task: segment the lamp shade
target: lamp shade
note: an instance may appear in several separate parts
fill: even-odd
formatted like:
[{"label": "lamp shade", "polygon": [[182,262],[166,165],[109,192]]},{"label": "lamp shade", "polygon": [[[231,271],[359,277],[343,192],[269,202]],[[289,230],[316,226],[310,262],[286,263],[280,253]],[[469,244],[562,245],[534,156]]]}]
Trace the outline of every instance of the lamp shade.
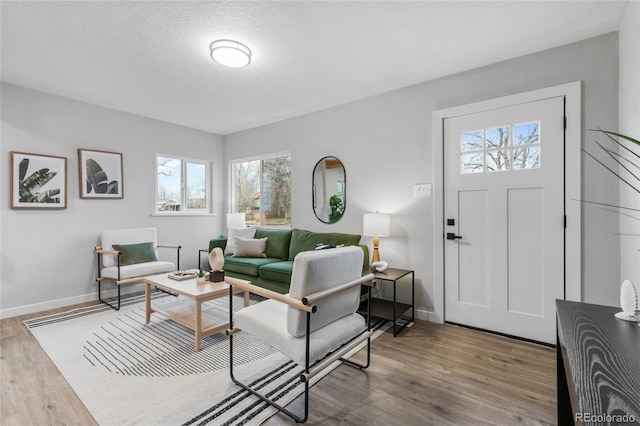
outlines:
[{"label": "lamp shade", "polygon": [[243,213],[228,213],[227,216],[227,227],[245,227],[245,214]]},{"label": "lamp shade", "polygon": [[368,213],[364,214],[363,221],[363,234],[366,236],[371,236],[386,237],[390,235],[390,215],[381,213]]}]

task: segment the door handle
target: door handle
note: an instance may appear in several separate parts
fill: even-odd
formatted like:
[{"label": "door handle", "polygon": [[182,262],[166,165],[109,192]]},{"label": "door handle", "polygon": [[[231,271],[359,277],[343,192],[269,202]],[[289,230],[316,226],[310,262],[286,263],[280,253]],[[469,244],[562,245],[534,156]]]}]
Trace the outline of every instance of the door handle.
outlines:
[{"label": "door handle", "polygon": [[462,236],[456,235],[453,233],[447,233],[446,236],[447,240],[463,239],[462,238]]}]

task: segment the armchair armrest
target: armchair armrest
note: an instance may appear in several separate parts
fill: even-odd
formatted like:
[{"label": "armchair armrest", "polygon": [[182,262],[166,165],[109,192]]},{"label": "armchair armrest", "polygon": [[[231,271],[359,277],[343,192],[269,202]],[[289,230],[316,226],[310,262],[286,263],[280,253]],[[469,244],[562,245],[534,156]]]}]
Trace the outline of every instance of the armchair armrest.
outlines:
[{"label": "armchair armrest", "polygon": [[103,249],[102,246],[96,246],[95,248],[95,252],[101,254],[109,254],[118,256],[121,255],[121,251]]},{"label": "armchair armrest", "polygon": [[180,249],[182,248],[181,245],[172,245],[158,244],[157,247],[167,248]]},{"label": "armchair armrest", "polygon": [[315,312],[317,308],[315,305],[306,305],[297,299],[254,285],[247,281],[227,276],[224,281],[231,286],[240,288],[240,289],[271,299],[281,302],[306,312]]}]

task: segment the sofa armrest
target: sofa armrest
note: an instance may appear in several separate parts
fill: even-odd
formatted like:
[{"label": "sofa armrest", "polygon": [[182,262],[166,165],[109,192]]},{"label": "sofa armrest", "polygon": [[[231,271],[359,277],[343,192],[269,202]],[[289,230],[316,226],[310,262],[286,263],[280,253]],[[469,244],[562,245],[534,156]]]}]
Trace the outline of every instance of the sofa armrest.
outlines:
[{"label": "sofa armrest", "polygon": [[209,254],[214,248],[218,247],[222,249],[224,253],[227,243],[227,238],[225,237],[221,237],[219,238],[215,238],[210,240],[209,245]]},{"label": "sofa armrest", "polygon": [[357,245],[362,249],[364,253],[363,264],[363,269],[368,269],[368,268],[370,264],[370,257],[368,247],[367,245]]}]

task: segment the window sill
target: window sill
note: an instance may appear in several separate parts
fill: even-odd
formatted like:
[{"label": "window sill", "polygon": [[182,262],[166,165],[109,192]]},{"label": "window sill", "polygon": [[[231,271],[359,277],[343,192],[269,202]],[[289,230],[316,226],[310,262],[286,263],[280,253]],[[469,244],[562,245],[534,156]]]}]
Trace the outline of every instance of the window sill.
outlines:
[{"label": "window sill", "polygon": [[152,213],[151,216],[154,217],[184,217],[205,216],[217,216],[217,214],[213,213],[195,212],[191,213],[187,212],[174,212],[170,213]]}]

